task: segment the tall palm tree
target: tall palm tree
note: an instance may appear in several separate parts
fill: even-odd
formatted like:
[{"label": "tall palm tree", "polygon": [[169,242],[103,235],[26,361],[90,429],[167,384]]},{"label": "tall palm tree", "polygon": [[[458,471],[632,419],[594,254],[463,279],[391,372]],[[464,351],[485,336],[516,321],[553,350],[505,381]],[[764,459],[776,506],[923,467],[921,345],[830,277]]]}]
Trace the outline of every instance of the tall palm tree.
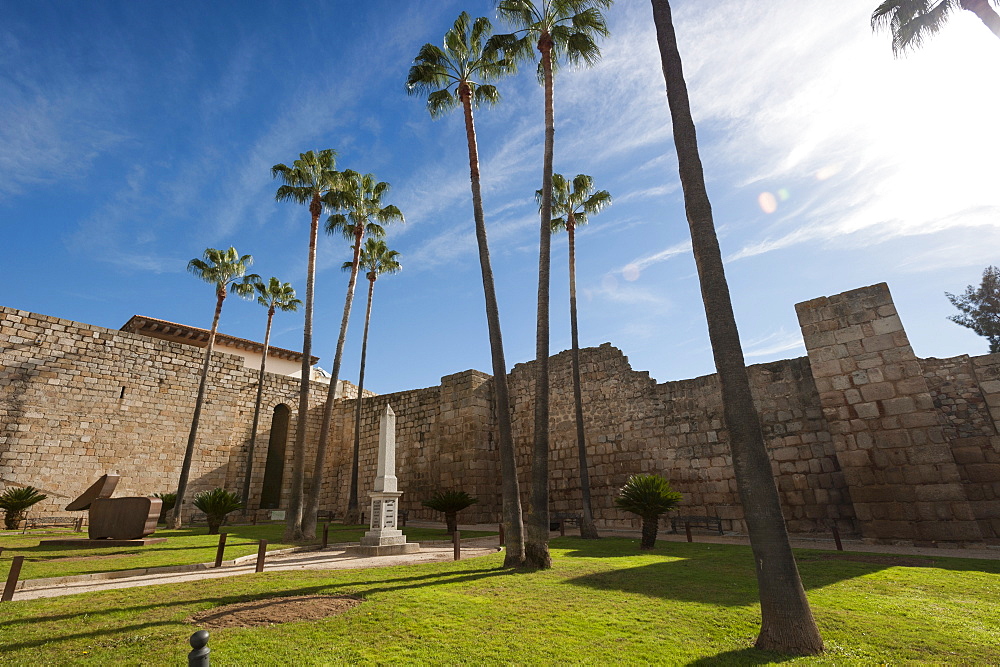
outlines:
[{"label": "tall palm tree", "polygon": [[535,49],[540,53],[539,78],[544,86],[545,129],[540,214],[540,241],[536,349],[537,380],[536,384],[532,465],[532,485],[525,550],[525,563],[535,568],[549,568],[552,564],[548,549],[549,523],[548,501],[549,407],[549,301],[552,189],[554,138],[553,73],[563,58],[571,63],[592,65],[600,59],[600,51],[594,39],[608,34],[606,23],[600,9],[609,7],[613,0],[542,0],[537,4],[531,0],[501,0],[497,7],[498,14],[514,27],[514,33],[494,36],[491,40],[491,48],[497,48],[512,60],[533,59]]},{"label": "tall palm tree", "polygon": [[461,105],[464,115],[469,157],[473,211],[484,292],[487,324],[490,344],[499,439],[498,448],[501,468],[502,496],[502,513],[506,536],[505,566],[515,566],[523,562],[524,536],[519,486],[511,424],[509,391],[495,284],[490,258],[482,199],[479,160],[473,112],[480,104],[495,105],[499,100],[499,94],[495,86],[482,82],[495,81],[513,70],[511,61],[499,58],[497,52],[483,48],[493,28],[487,18],[480,17],[470,24],[470,16],[463,11],[445,36],[442,48],[429,43],[421,48],[409,73],[406,87],[411,94],[427,94],[427,108],[432,118],[437,118]]},{"label": "tall palm tree", "polygon": [[[327,221],[326,230],[329,234],[340,234],[353,242],[352,268],[347,292],[328,393],[324,409],[319,442],[317,446],[312,482],[305,506],[302,524],[303,534],[310,538],[315,536],[316,516],[318,509],[333,409],[340,373],[343,351],[358,273],[362,243],[366,234],[373,238],[383,238],[386,232],[382,226],[396,221],[404,222],[404,216],[396,206],[382,204],[382,198],[391,187],[387,182],[378,181],[373,174],[362,174],[349,170],[342,172],[343,180],[342,188],[330,195],[329,204],[330,208],[347,212],[330,215]],[[352,519],[358,514],[357,483],[359,451],[355,450],[352,472],[351,490],[346,521]]]},{"label": "tall palm tree", "polygon": [[183,500],[188,482],[198,428],[206,391],[208,374],[221,312],[228,291],[244,298],[250,298],[254,292],[255,286],[261,280],[258,275],[245,273],[254,260],[251,255],[239,255],[233,246],[226,250],[208,248],[203,252],[203,257],[190,260],[187,266],[188,271],[197,277],[214,285],[216,296],[216,305],[205,354],[194,411],[176,494],[176,500],[171,520],[172,528],[181,528],[181,516]]},{"label": "tall palm tree", "polygon": [[945,25],[953,12],[959,9],[968,10],[974,14],[1000,39],[1000,16],[990,3],[1000,6],[1000,0],[885,0],[874,11],[871,18],[872,30],[888,30],[892,38],[892,47],[894,55],[898,57],[909,50],[919,48],[926,38],[935,34]]},{"label": "tall palm tree", "polygon": [[302,518],[306,430],[308,419],[311,370],[316,252],[320,216],[324,206],[324,200],[341,186],[341,178],[335,167],[336,150],[325,149],[318,152],[309,151],[301,154],[290,167],[283,164],[274,165],[271,169],[272,178],[279,178],[282,182],[275,195],[276,201],[288,201],[308,205],[311,217],[307,264],[307,275],[301,377],[297,424],[293,455],[293,467],[289,503],[286,518],[285,540],[303,540]]},{"label": "tall palm tree", "polygon": [[823,651],[823,643],[804,592],[790,547],[777,491],[758,416],[753,401],[701,164],[696,135],[668,0],[651,0],[668,101],[685,207],[722,397],[724,421],[728,433],[735,475],[756,565],[763,626],[756,641],[757,648],[791,653],[812,654]]},{"label": "tall palm tree", "polygon": [[[389,250],[384,241],[368,238],[360,254],[359,263],[359,269],[365,271],[369,284],[360,365],[358,388],[358,398],[356,402],[354,440],[354,461],[358,461],[360,449],[360,428],[362,412],[362,400],[366,363],[368,337],[375,281],[381,275],[398,273],[402,268],[398,260],[399,253],[393,250]],[[353,262],[344,262],[342,270],[354,270]]]},{"label": "tall palm tree", "polygon": [[260,305],[267,307],[267,322],[263,346],[252,426],[247,459],[242,498],[242,504],[244,508],[249,509],[249,499],[256,438],[258,430],[266,362],[269,348],[269,341],[273,318],[276,311],[291,312],[297,311],[302,302],[296,296],[295,292],[290,283],[283,283],[275,277],[271,277],[267,283],[260,282],[256,285],[257,301]]},{"label": "tall palm tree", "polygon": [[[573,385],[575,406],[575,414],[582,501],[582,519],[580,523],[581,536],[587,539],[595,539],[599,537],[593,518],[582,401],[580,373],[575,261],[575,230],[577,226],[587,224],[589,215],[595,215],[611,203],[612,198],[607,189],[595,192],[592,177],[582,174],[577,175],[570,184],[562,174],[554,173],[552,179],[552,214],[559,216],[551,219],[551,229],[553,233],[566,229],[568,236],[570,311]],[[540,189],[536,194],[536,198],[540,203],[543,194]]]}]

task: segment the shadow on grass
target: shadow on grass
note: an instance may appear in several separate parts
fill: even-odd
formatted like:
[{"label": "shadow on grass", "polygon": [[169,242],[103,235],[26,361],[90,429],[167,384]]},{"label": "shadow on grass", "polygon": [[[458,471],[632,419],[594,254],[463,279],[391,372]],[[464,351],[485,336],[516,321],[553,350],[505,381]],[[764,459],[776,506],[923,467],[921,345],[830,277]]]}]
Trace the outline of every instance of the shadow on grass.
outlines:
[{"label": "shadow on grass", "polygon": [[[431,586],[455,584],[514,574],[511,570],[498,567],[452,572],[442,572],[365,581],[354,581],[346,585],[337,581],[309,586],[218,596],[191,597],[181,600],[175,598],[151,604],[127,606],[108,606],[84,612],[76,611],[72,613],[43,615],[34,614],[27,617],[0,622],[0,628],[10,636],[18,636],[20,628],[39,623],[52,623],[79,618],[82,613],[94,618],[123,613],[129,618],[158,609],[211,603],[212,608],[237,603],[288,597],[329,594],[351,594],[362,598],[387,592]],[[185,622],[172,619],[122,625],[71,634],[62,634],[60,638],[64,640],[91,639],[135,633],[142,630],[160,627],[182,627],[181,635],[192,627]],[[51,636],[43,639],[4,643],[4,652],[35,648],[52,642]],[[109,597],[130,589],[107,591]],[[102,602],[101,598],[95,597],[95,602]],[[345,571],[356,575],[358,571]],[[191,582],[192,587],[200,582]]]},{"label": "shadow on grass", "polygon": [[705,667],[721,665],[761,665],[782,663],[792,661],[796,657],[776,653],[763,651],[753,648],[729,651],[712,656],[705,657],[688,663],[686,667]]}]

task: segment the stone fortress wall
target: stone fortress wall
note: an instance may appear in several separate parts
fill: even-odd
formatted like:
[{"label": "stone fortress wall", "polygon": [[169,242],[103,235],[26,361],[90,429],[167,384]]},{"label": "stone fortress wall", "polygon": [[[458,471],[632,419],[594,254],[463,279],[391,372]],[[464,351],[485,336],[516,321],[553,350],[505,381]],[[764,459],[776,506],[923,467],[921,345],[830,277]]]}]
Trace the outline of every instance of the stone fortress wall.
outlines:
[{"label": "stone fortress wall", "polygon": [[[1000,355],[919,360],[913,353],[886,286],[881,284],[797,305],[808,356],[747,367],[790,532],[828,531],[831,520],[845,533],[871,539],[922,543],[1000,541]],[[119,496],[174,489],[190,423],[203,352],[196,348],[9,309],[0,309],[0,484],[33,484],[51,495],[38,513],[55,513],[105,471],[123,475]],[[744,531],[743,510],[737,497],[715,375],[660,384],[632,368],[620,350],[608,344],[580,351],[594,510],[599,527],[633,525],[632,519],[613,508],[613,498],[631,473],[664,474],[684,496],[684,513],[720,516],[726,530]],[[397,415],[397,477],[410,518],[441,518],[419,504],[438,489],[461,488],[480,499],[462,515],[463,521],[497,522],[500,512],[499,470],[491,377],[476,370],[445,376],[440,385],[362,399],[360,497],[363,510],[375,473],[379,416],[388,402]],[[216,354],[191,477],[191,493],[219,486],[241,490],[257,375],[230,354]],[[551,359],[551,510],[577,513],[579,485],[569,352],[562,352]],[[281,506],[286,504],[296,421],[298,379],[267,374],[250,507],[259,506],[268,447],[285,442]],[[357,391],[348,383],[346,400],[336,405],[321,507],[340,513],[347,504]],[[526,508],[533,423],[533,362],[515,365],[509,376],[521,488]],[[310,473],[327,386],[313,383],[306,469]],[[287,430],[272,415],[290,407]]]}]

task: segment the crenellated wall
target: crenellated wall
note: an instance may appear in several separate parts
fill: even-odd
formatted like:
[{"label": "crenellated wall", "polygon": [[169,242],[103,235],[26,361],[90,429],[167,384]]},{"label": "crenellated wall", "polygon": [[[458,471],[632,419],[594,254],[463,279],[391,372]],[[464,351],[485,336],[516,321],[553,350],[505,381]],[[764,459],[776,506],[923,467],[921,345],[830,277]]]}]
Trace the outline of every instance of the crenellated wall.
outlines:
[{"label": "crenellated wall", "polygon": [[[842,532],[875,540],[926,543],[1000,541],[1000,355],[919,360],[912,351],[886,285],[880,284],[796,305],[809,356],[747,367],[788,527],[794,533],[825,531],[835,521]],[[32,484],[51,496],[35,513],[55,514],[103,473],[116,472],[123,477],[117,496],[172,491],[178,478],[204,353],[202,349],[2,307],[0,329],[0,485]],[[634,525],[632,518],[614,509],[613,498],[632,473],[664,474],[684,496],[683,513],[719,516],[726,530],[744,531],[744,513],[737,496],[716,376],[661,383],[632,368],[622,351],[608,344],[580,350],[587,452],[598,527]],[[472,370],[443,377],[439,386],[363,398],[361,407],[359,501],[364,512],[375,473],[379,415],[389,403],[397,415],[397,471],[404,509],[414,518],[441,518],[420,503],[437,490],[459,487],[480,499],[462,515],[463,521],[496,522],[500,514],[500,485],[492,377]],[[242,491],[257,377],[237,356],[216,353],[191,476],[191,493],[219,486]],[[551,510],[578,513],[580,490],[569,351],[550,358]],[[259,507],[269,447],[285,446],[277,506],[286,506],[293,462],[299,380],[267,373],[251,490],[251,508]],[[348,503],[357,389],[345,382],[347,398],[335,405],[320,507],[340,513]],[[523,503],[527,503],[533,433],[534,362],[515,365],[509,375],[514,433]],[[309,485],[327,385],[313,382],[307,428],[306,474]],[[276,408],[290,412],[287,429],[271,426]]]}]

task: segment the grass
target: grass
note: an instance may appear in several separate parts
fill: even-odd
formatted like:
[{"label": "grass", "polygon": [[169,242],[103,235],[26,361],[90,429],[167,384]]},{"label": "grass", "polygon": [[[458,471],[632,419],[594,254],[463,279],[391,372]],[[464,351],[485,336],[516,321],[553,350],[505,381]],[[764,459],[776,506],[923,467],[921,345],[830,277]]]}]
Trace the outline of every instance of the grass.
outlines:
[{"label": "grass", "polygon": [[[218,535],[208,535],[205,527],[177,530],[157,530],[153,537],[167,537],[167,542],[138,547],[81,548],[73,546],[39,545],[40,540],[86,537],[85,533],[33,531],[29,534],[0,534],[0,547],[4,547],[0,560],[0,577],[5,578],[13,556],[25,556],[20,579],[33,579],[155,567],[214,562],[219,540]],[[257,553],[259,539],[267,539],[269,551],[301,545],[283,541],[284,524],[262,524],[254,526],[225,526],[222,531],[228,533],[224,558],[228,560]],[[329,544],[358,542],[368,527],[330,524]],[[410,541],[450,540],[445,529],[407,527],[402,529]],[[480,537],[496,533],[463,531],[462,538]],[[306,544],[320,544],[319,538]],[[322,536],[322,526],[317,535]]]},{"label": "grass", "polygon": [[234,602],[306,594],[353,594],[366,602],[338,617],[251,629],[234,628],[211,631],[212,665],[387,663],[475,664],[764,664],[772,661],[811,664],[935,663],[981,664],[1000,663],[1000,562],[942,558],[895,558],[892,564],[845,560],[828,552],[798,551],[802,578],[828,650],[822,657],[793,659],[752,649],[759,621],[751,552],[743,546],[661,542],[653,552],[637,553],[635,540],[605,539],[596,542],[567,537],[551,541],[554,569],[526,574],[502,569],[502,554],[455,562],[364,570],[275,572],[177,584],[0,604],[0,664],[183,664],[189,635],[198,628],[185,620],[195,613]]}]

